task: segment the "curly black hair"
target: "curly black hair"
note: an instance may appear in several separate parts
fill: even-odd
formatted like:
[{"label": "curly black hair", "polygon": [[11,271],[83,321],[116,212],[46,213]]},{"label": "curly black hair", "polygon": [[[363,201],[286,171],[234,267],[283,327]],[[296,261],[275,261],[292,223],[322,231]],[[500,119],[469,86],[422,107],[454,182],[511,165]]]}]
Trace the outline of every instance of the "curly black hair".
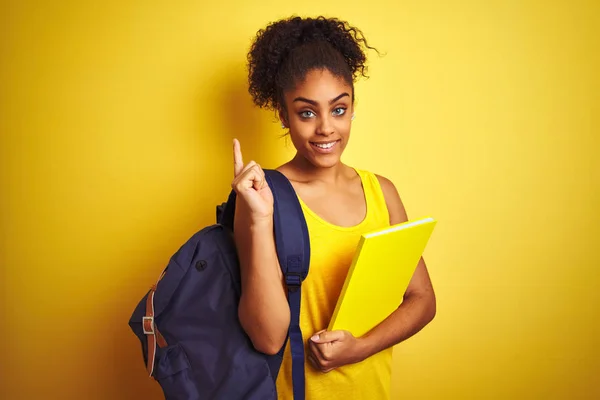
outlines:
[{"label": "curly black hair", "polygon": [[364,36],[360,30],[339,19],[320,16],[316,18],[303,18],[295,16],[271,23],[264,29],[258,31],[248,54],[248,69],[249,91],[255,104],[260,107],[280,111],[286,110],[283,95],[284,91],[293,88],[296,83],[303,80],[307,72],[316,69],[327,69],[334,75],[342,78],[353,87],[356,79],[360,76],[367,77],[366,56],[364,49],[375,49],[368,45]]}]

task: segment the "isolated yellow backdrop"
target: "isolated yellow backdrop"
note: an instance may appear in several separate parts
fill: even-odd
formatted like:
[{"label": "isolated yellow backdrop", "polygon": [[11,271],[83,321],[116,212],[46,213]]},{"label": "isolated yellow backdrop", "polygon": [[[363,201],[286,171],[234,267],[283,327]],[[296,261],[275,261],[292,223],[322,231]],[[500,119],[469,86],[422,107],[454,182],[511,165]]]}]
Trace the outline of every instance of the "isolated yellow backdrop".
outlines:
[{"label": "isolated yellow backdrop", "polygon": [[599,252],[600,169],[596,157],[599,150],[599,11],[598,2],[522,1],[487,2],[451,1],[244,2],[239,0],[214,2],[26,1],[2,2],[0,14],[0,107],[2,343],[0,399],[160,399],[160,387],[146,377],[138,343],[126,324],[133,309],[173,253],[193,232],[214,221],[214,206],[226,197],[232,172],[231,138],[240,138],[246,158],[274,168],[293,154],[272,114],[253,108],[245,84],[245,55],[254,33],[269,21],[292,14],[340,16],[359,26],[385,57],[371,53],[370,78],[357,84],[357,116],[345,162],[388,176],[396,183],[411,218],[431,214],[440,221],[425,254],[438,296],[438,315],[431,325],[395,350],[394,399],[600,399]]}]

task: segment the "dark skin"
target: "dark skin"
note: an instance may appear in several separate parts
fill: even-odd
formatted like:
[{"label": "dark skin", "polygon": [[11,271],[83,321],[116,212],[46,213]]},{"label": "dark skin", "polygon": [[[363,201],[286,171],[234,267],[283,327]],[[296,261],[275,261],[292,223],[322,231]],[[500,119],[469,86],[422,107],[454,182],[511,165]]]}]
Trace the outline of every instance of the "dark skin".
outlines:
[{"label": "dark skin", "polygon": [[[353,106],[351,85],[326,70],[314,70],[307,74],[305,80],[284,94],[286,108],[280,112],[280,119],[288,129],[297,154],[291,161],[278,168],[291,182],[297,193],[310,208],[326,221],[339,226],[355,226],[365,218],[366,206],[360,178],[352,168],[341,162],[341,155],[349,140]],[[379,325],[362,337],[357,338],[347,331],[326,331],[314,332],[309,344],[308,358],[315,369],[327,372],[344,365],[359,362],[382,350],[395,345],[413,336],[434,318],[436,310],[436,298],[425,263],[421,258],[400,307]],[[249,200],[249,220],[260,226],[269,218],[272,212],[272,196],[259,166],[250,163],[244,167],[238,141],[234,145],[234,159],[237,173],[234,182]],[[378,176],[388,208],[391,225],[407,221],[407,215],[399,195],[393,183],[384,177]],[[284,339],[289,321],[289,310],[282,309],[278,322],[269,321],[272,332],[269,336]],[[280,270],[272,290],[272,299],[280,299],[283,292],[283,282]],[[279,341],[270,347],[276,349]],[[270,295],[262,291],[261,296]]]}]

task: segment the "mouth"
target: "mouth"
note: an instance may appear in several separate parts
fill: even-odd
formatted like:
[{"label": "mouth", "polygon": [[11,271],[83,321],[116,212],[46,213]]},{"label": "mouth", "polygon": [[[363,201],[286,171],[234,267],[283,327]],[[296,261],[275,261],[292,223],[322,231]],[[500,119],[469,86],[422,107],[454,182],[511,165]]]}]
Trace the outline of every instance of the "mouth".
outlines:
[{"label": "mouth", "polygon": [[341,140],[336,140],[334,141],[314,142],[310,142],[311,145],[317,152],[322,153],[331,153]]}]

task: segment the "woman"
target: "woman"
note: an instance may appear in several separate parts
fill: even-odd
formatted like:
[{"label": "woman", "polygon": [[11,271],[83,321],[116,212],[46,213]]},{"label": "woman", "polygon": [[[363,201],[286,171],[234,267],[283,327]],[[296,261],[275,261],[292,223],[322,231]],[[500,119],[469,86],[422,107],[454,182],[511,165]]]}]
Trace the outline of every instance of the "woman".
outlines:
[{"label": "woman", "polygon": [[[249,90],[258,106],[276,111],[297,152],[292,160],[278,168],[291,182],[298,196],[307,221],[311,248],[310,272],[303,284],[300,324],[306,344],[306,399],[385,399],[390,397],[391,354],[392,346],[412,336],[433,319],[435,312],[435,297],[425,264],[421,259],[400,307],[381,324],[362,337],[355,337],[347,331],[326,331],[361,233],[406,221],[407,217],[400,198],[392,182],[383,177],[345,165],[340,159],[349,139],[354,112],[354,80],[365,73],[365,50],[370,48],[359,30],[337,19],[304,19],[296,17],[276,22],[259,31],[249,53]],[[234,231],[241,264],[243,288],[239,311],[241,323],[257,350],[274,355],[283,345],[291,321],[282,274],[277,260],[273,235],[273,198],[260,166],[254,162],[244,164],[239,142],[234,140],[234,179],[231,185],[238,195]],[[279,399],[292,399],[291,357],[288,344],[277,382]]]}]

